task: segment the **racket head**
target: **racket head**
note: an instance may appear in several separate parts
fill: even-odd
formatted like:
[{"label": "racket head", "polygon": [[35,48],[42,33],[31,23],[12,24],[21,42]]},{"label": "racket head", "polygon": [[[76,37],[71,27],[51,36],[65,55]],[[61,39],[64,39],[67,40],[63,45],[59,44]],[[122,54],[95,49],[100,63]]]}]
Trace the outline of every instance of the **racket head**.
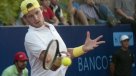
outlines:
[{"label": "racket head", "polygon": [[[59,45],[58,40],[51,40],[48,45],[46,50],[45,50],[43,62],[43,68],[46,70],[52,69],[51,68],[59,53]],[[51,59],[51,61],[47,63],[46,64],[47,55],[50,55]]]}]

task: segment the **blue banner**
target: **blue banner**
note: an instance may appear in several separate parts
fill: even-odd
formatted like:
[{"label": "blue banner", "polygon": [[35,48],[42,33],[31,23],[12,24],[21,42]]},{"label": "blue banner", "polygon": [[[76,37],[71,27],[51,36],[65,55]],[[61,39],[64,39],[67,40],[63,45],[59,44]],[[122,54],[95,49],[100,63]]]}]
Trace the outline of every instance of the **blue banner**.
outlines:
[{"label": "blue banner", "polygon": [[[119,44],[120,35],[125,34],[129,35],[130,39],[130,49],[133,50],[133,51],[136,56],[136,50],[135,52],[136,47],[133,47],[136,45],[134,36],[129,25],[117,25],[116,27],[110,28],[106,26],[76,26],[70,27],[72,26],[67,27],[59,26],[61,27],[56,27],[56,28],[62,37],[68,48],[69,47],[74,47],[82,45],[84,43],[86,36],[86,32],[89,31],[90,31],[91,38],[93,39],[100,35],[104,35],[103,39],[101,39],[106,41],[106,43],[101,45],[97,48],[80,57],[73,59],[73,63],[72,64],[68,69],[66,75],[67,76],[110,76],[110,73],[109,66],[111,62],[111,56],[119,47],[120,49],[120,42]],[[13,63],[14,54],[18,51],[25,51],[24,44],[24,38],[28,28],[26,27],[0,27],[0,56],[1,60],[0,67],[0,75],[5,68]],[[132,70],[133,76],[136,76],[135,70],[136,72],[136,67],[133,67],[133,72]],[[28,68],[30,71],[30,67],[28,64]]]}]

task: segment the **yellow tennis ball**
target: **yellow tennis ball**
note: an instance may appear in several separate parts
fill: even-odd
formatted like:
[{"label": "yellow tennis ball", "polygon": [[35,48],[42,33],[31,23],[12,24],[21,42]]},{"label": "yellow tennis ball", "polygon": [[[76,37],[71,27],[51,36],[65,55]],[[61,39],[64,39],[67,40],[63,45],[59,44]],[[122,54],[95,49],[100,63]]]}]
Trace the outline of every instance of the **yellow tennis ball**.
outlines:
[{"label": "yellow tennis ball", "polygon": [[66,57],[62,58],[62,64],[65,66],[70,66],[72,62],[70,58],[69,57]]}]

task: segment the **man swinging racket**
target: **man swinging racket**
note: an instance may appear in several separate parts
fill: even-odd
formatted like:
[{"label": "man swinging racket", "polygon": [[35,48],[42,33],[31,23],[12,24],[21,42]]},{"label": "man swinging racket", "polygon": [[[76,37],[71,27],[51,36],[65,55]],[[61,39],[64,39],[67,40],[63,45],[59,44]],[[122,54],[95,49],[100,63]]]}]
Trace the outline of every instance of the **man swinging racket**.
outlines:
[{"label": "man swinging racket", "polygon": [[66,71],[68,67],[60,64],[61,60],[63,60],[62,62],[63,64],[67,63],[66,61],[70,59],[66,58],[62,58],[67,56],[70,58],[78,57],[92,50],[97,47],[101,44],[105,43],[105,41],[100,41],[100,39],[104,36],[100,36],[93,40],[90,37],[90,33],[88,30],[85,42],[82,46],[77,47],[73,48],[67,48],[64,42],[52,24],[50,24],[44,21],[44,18],[42,14],[42,8],[41,10],[39,3],[36,1],[38,0],[24,0],[21,4],[21,10],[24,15],[23,16],[24,19],[28,22],[29,26],[28,32],[26,33],[24,45],[28,56],[31,68],[31,76],[65,76]]}]

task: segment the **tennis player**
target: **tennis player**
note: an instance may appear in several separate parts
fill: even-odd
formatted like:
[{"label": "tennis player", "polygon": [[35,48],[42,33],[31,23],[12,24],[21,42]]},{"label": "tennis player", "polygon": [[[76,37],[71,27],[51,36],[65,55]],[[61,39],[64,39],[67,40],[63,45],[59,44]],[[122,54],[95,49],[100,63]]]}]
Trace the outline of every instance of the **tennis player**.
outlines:
[{"label": "tennis player", "polygon": [[[98,41],[103,37],[101,36],[100,36],[95,39],[94,40],[90,39],[90,34],[91,33],[87,32],[87,36],[84,44],[81,46],[73,48],[67,48],[64,42],[52,24],[50,24],[44,21],[44,18],[42,14],[42,9],[41,11],[40,6],[37,0],[24,0],[21,4],[21,10],[24,15],[23,17],[29,24],[29,28],[27,33],[26,34],[25,39],[25,43],[24,43],[26,51],[27,51],[28,56],[31,68],[31,76],[65,76],[65,74],[67,69],[68,68],[62,65],[55,71],[49,70],[47,70],[43,69],[42,65],[44,57],[44,52],[46,49],[49,43],[52,39],[57,39],[59,43],[59,49],[61,51],[59,52],[64,51],[70,54],[71,58],[78,57],[99,46],[101,44],[106,42],[104,41]],[[48,59],[45,61],[49,62],[50,60],[50,55],[47,56]]]}]

